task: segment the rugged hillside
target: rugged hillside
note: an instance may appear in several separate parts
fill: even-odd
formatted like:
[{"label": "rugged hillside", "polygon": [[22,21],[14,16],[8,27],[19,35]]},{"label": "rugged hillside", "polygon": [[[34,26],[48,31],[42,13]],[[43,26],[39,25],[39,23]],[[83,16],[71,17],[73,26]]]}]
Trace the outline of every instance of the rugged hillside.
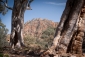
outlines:
[{"label": "rugged hillside", "polygon": [[[56,28],[58,24],[58,22],[54,22],[50,20],[46,19],[37,18],[33,19],[31,21],[27,21],[24,25],[24,36],[27,36],[28,35],[32,37],[39,37],[40,38],[41,37],[43,32],[48,28],[50,27],[51,28]],[[9,37],[10,39],[10,33],[7,37],[7,41],[9,42],[10,41]]]},{"label": "rugged hillside", "polygon": [[25,23],[24,26],[24,36],[29,35],[35,37],[39,37],[40,38],[42,34],[43,30],[44,31],[49,27],[56,28],[58,24],[57,22],[53,22],[53,21],[47,19],[35,18],[36,19],[32,19],[32,20]]},{"label": "rugged hillside", "polygon": [[[34,49],[35,48],[33,47],[37,47],[35,49],[38,48],[44,49],[48,49],[51,45],[54,37],[55,31],[56,26],[57,28],[58,23],[56,22],[54,22],[50,20],[46,19],[36,18],[37,19],[32,19],[32,20],[25,23],[24,26],[24,41],[25,45]],[[9,42],[10,41],[10,37],[8,34],[7,41]]]}]

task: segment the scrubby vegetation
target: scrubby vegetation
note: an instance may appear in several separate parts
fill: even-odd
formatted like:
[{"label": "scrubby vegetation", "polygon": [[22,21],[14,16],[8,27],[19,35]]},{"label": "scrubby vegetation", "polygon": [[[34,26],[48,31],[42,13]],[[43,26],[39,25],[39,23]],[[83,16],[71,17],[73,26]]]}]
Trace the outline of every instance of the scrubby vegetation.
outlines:
[{"label": "scrubby vegetation", "polygon": [[8,42],[6,41],[6,37],[8,30],[4,24],[3,24],[1,20],[0,21],[0,48],[8,45]]},{"label": "scrubby vegetation", "polygon": [[[44,31],[43,32],[41,38],[33,37],[28,35],[24,37],[26,38],[24,38],[25,44],[26,46],[31,47],[30,49],[36,49],[40,48],[40,49],[44,50],[48,49],[51,45],[54,37],[55,32],[55,28],[52,28],[50,27],[48,28]],[[36,48],[34,48],[34,47],[35,47]]]},{"label": "scrubby vegetation", "polygon": [[[24,38],[25,44],[27,47],[30,47],[30,49],[37,49],[37,48],[46,49],[47,47],[46,48],[47,41],[46,43],[43,39],[35,38],[31,36],[27,36]],[[36,48],[34,48],[34,47],[35,47]]]},{"label": "scrubby vegetation", "polygon": [[9,55],[7,54],[0,54],[0,57],[9,57]]},{"label": "scrubby vegetation", "polygon": [[3,52],[4,48],[5,47],[9,45],[6,39],[6,37],[8,30],[4,24],[2,22],[0,18],[0,57],[6,56],[4,57],[9,57],[6,53],[4,56]]}]

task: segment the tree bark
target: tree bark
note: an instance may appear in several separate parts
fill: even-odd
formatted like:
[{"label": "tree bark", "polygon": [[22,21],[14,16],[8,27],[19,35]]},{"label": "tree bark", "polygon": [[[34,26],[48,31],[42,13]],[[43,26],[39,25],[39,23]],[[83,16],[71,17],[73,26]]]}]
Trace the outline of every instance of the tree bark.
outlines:
[{"label": "tree bark", "polygon": [[[82,21],[80,21],[81,11],[84,4],[84,0],[67,0],[66,6],[64,11],[61,17],[61,19],[58,26],[56,30],[55,37],[52,45],[50,49],[49,47],[49,50],[45,52],[42,56],[49,53],[52,54],[56,54],[56,51],[58,51],[58,53],[66,53],[72,51],[72,53],[78,52],[76,53],[83,53],[81,52],[82,48],[81,50],[82,46],[82,41],[84,34],[83,36],[84,29],[80,28],[83,27],[84,27],[84,22],[83,24],[84,19],[82,16]],[[76,35],[77,40],[78,38],[78,36],[81,35],[78,42],[79,42],[78,46],[75,39],[74,41],[75,36]],[[75,49],[72,48],[74,47],[78,47],[79,45],[79,48]],[[81,26],[79,26],[80,23]],[[73,44],[75,43],[75,45]]]},{"label": "tree bark", "polygon": [[61,36],[59,40],[60,40],[59,43],[58,47],[58,51],[60,51],[61,53],[61,51],[66,53],[68,48],[68,46],[70,42],[70,40],[71,40],[73,36],[75,31],[78,30],[78,26],[76,25],[77,21],[80,22],[78,20],[80,12],[81,12],[81,7],[82,9],[83,3],[85,1],[81,0],[82,1],[78,0],[75,0],[77,1],[73,1],[72,7],[70,13],[69,11],[69,15],[64,24],[63,29],[61,32],[61,35],[59,36]]},{"label": "tree bark", "polygon": [[12,48],[14,48],[18,42],[18,45],[23,47],[24,45],[25,47],[23,39],[23,34],[24,20],[24,13],[26,9],[28,1],[29,0],[14,0],[14,4],[12,12],[12,18],[11,23],[12,21],[11,25],[11,29],[10,42]]},{"label": "tree bark", "polygon": [[[77,25],[78,27],[77,27],[78,29],[75,31],[75,33],[73,34],[74,36],[72,37],[73,39],[72,39],[72,42],[71,45],[69,45],[70,47],[68,47],[68,49],[69,51],[68,52],[74,53],[74,54],[82,54],[82,43],[83,43],[83,39],[85,35],[85,7],[84,6],[85,6],[85,3],[84,3],[84,6],[82,8],[81,12],[79,17]],[[71,47],[71,48],[70,48]],[[70,48],[70,49],[69,48]]]}]

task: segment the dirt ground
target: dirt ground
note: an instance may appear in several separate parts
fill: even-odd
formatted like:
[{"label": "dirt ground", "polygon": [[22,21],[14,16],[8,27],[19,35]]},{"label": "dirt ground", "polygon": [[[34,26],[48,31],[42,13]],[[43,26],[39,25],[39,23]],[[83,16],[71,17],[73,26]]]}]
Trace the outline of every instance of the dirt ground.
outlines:
[{"label": "dirt ground", "polygon": [[[46,51],[42,50],[38,50],[40,49],[34,50],[30,50],[26,49],[20,50],[16,50],[16,51],[8,49],[3,49],[5,50],[0,51],[0,57],[41,57],[41,53],[42,54]],[[85,57],[85,53],[81,54],[83,55],[76,54],[72,54],[66,53],[67,54],[63,53],[65,54],[55,54],[57,55],[48,54],[42,57]],[[1,56],[2,55],[4,56]]]}]

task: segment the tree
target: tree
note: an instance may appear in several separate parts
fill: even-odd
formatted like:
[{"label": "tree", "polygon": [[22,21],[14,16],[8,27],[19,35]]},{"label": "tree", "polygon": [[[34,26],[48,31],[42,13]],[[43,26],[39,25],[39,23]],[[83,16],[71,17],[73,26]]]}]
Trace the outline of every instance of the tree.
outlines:
[{"label": "tree", "polygon": [[19,45],[17,46],[24,47],[25,47],[23,38],[23,34],[24,20],[24,14],[25,10],[32,10],[30,6],[30,5],[33,0],[14,0],[14,3],[13,8],[8,6],[7,5],[7,0],[6,1],[6,2],[2,0],[0,0],[0,2],[2,2],[6,8],[10,9],[11,11],[12,9],[12,15],[11,28],[10,42],[11,47],[14,48],[15,48],[16,44],[19,43]]},{"label": "tree", "polygon": [[45,56],[44,55],[49,53],[50,54],[56,54],[56,52],[61,54],[64,53],[71,53],[78,54],[82,54],[82,46],[83,38],[85,35],[84,33],[85,31],[84,27],[85,29],[85,8],[84,10],[85,6],[85,2],[84,4],[85,1],[83,0],[67,0],[66,5],[66,6],[61,17],[61,19],[57,28],[56,29],[55,37],[52,45],[49,49],[50,50],[48,50],[41,56]]},{"label": "tree", "polygon": [[[0,14],[1,14],[5,15],[8,10],[2,2],[3,1],[5,0],[0,0]],[[7,0],[5,1],[7,4]]]},{"label": "tree", "polygon": [[6,47],[7,40],[6,42],[6,37],[8,30],[4,24],[2,22],[0,18],[0,48],[4,47],[5,45]]}]

